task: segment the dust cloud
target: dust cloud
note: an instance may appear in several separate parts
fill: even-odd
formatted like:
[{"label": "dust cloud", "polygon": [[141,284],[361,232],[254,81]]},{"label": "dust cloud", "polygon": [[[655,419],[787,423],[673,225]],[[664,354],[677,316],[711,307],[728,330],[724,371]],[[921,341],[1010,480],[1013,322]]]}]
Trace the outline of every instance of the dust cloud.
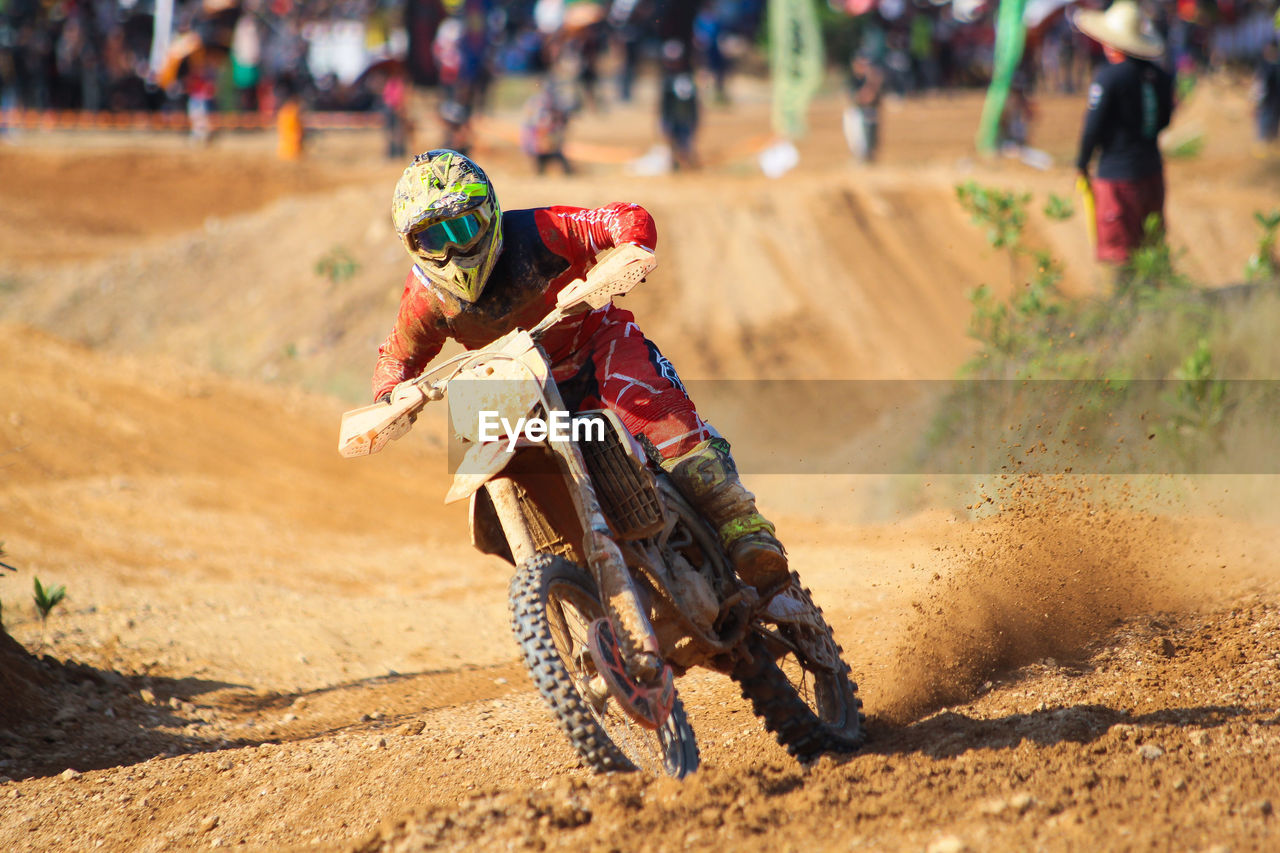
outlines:
[{"label": "dust cloud", "polygon": [[913,605],[901,642],[892,653],[874,712],[889,723],[904,724],[938,709],[972,699],[991,679],[1046,658],[1065,660],[1079,658],[1104,641],[1121,620],[1140,614],[1190,608],[1196,601],[1184,582],[1193,546],[1186,529],[1169,518],[1115,504],[1115,496],[1097,493],[1093,478],[1062,476],[1009,478],[986,499],[995,511],[966,533]]}]

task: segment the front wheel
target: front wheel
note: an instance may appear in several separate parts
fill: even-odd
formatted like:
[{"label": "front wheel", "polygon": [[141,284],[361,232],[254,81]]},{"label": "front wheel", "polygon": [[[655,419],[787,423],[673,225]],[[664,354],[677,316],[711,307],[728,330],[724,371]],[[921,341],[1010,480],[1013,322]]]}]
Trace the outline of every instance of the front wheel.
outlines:
[{"label": "front wheel", "polygon": [[521,564],[512,580],[509,592],[513,630],[522,649],[527,666],[538,689],[583,762],[595,772],[641,771],[681,778],[698,768],[699,756],[696,741],[678,697],[666,722],[656,731],[642,727],[626,714],[609,694],[588,650],[588,628],[594,620],[606,616],[589,573],[559,555],[538,554]]}]

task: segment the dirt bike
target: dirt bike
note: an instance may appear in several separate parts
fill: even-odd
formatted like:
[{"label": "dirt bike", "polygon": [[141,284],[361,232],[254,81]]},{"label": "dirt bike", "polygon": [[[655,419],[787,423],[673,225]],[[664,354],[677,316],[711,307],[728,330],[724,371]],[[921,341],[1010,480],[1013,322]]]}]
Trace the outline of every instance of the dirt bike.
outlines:
[{"label": "dirt bike", "polygon": [[[464,451],[445,502],[470,498],[470,536],[477,550],[504,558],[516,568],[509,590],[513,629],[533,681],[584,763],[597,772],[635,770],[681,778],[699,766],[696,740],[674,686],[674,678],[699,665],[730,675],[778,741],[796,758],[806,762],[825,752],[852,752],[865,738],[856,687],[823,613],[794,573],[792,585],[766,603],[738,578],[720,540],[659,465],[658,451],[630,434],[611,410],[567,412],[539,337],[566,316],[603,307],[638,284],[653,267],[652,254],[631,246],[604,253],[588,275],[561,290],[555,308],[531,330],[516,329],[481,349],[465,352],[396,387],[389,400],[344,414],[338,450],[348,458],[372,454],[406,433],[425,404],[449,396],[449,418]],[[536,416],[552,428],[520,430],[520,420]],[[504,430],[485,433],[496,421]]]}]

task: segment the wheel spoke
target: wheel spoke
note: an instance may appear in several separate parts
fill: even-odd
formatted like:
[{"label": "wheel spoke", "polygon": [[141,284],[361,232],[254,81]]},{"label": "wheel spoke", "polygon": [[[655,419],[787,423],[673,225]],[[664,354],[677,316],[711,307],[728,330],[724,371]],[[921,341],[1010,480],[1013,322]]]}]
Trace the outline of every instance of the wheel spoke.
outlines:
[{"label": "wheel spoke", "polygon": [[550,591],[547,609],[554,640],[580,692],[587,701],[593,715],[621,750],[643,771],[661,775],[665,769],[665,750],[658,733],[640,726],[618,707],[616,700],[607,697],[601,706],[592,700],[593,693],[588,684],[597,672],[586,649],[590,623],[601,616],[594,602],[581,602],[576,590],[555,588]]},{"label": "wheel spoke", "polygon": [[561,602],[553,597],[548,603],[548,619],[553,641],[561,655],[567,658],[572,656],[574,648],[574,641],[569,631]]},{"label": "wheel spoke", "polygon": [[793,611],[776,623],[763,624],[761,632],[768,642],[778,668],[798,700],[821,722],[828,725],[842,737],[858,738],[860,716],[858,712],[859,702],[831,630],[821,611],[813,602],[808,591],[796,583],[788,594],[792,600],[791,605],[801,605],[801,612]]},{"label": "wheel spoke", "polygon": [[601,724],[624,752],[643,770],[650,773],[663,773],[664,760],[657,733],[643,728],[628,717],[625,713],[616,708],[616,702],[610,701],[600,719]]},{"label": "wheel spoke", "polygon": [[606,614],[596,596],[593,582],[588,572],[559,556],[540,554],[521,564],[511,584],[512,624],[537,687],[586,765],[599,773],[637,768],[652,774],[682,777],[698,766],[697,748],[680,703],[677,698],[669,719],[662,729],[655,732],[637,724],[608,692],[589,652],[590,626]]},{"label": "wheel spoke", "polygon": [[789,653],[777,663],[795,689],[798,694],[817,714],[818,710],[810,681],[810,673],[793,653]]}]

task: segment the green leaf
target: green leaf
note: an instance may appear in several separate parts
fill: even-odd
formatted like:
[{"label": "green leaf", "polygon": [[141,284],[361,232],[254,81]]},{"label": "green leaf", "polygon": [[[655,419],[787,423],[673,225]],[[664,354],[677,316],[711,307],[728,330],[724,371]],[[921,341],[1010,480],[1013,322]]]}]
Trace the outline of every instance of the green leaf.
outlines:
[{"label": "green leaf", "polygon": [[1170,147],[1165,153],[1168,158],[1177,159],[1188,159],[1196,157],[1202,152],[1205,142],[1203,134],[1196,134]]},{"label": "green leaf", "polygon": [[33,578],[34,590],[33,598],[42,620],[46,620],[51,610],[59,604],[65,598],[66,590],[64,584],[45,588],[37,578]]},{"label": "green leaf", "polygon": [[1060,196],[1051,192],[1043,210],[1044,215],[1051,220],[1064,221],[1074,216],[1074,207],[1070,198]]}]

